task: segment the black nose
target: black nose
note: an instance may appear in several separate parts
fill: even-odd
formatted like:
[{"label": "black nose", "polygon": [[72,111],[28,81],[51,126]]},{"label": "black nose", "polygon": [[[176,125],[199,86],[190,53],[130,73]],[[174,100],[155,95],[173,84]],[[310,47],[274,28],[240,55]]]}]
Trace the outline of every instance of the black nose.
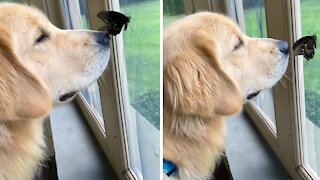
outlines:
[{"label": "black nose", "polygon": [[95,35],[96,42],[103,45],[108,45],[109,43],[110,37],[108,33],[106,32],[95,32],[94,37]]},{"label": "black nose", "polygon": [[278,42],[277,43],[277,44],[279,51],[283,53],[284,54],[288,54],[289,50],[288,45],[288,43],[284,41],[280,41]]}]

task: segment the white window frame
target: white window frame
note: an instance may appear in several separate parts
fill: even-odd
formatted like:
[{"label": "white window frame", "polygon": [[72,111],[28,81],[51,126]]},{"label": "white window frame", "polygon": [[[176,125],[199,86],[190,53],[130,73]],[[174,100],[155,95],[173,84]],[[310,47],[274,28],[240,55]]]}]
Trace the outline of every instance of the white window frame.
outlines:
[{"label": "white window frame", "polygon": [[[129,125],[125,118],[128,113],[125,107],[127,97],[126,96],[127,92],[123,92],[126,88],[122,80],[126,73],[123,69],[124,65],[123,53],[123,40],[121,35],[116,37],[112,37],[111,56],[108,67],[104,74],[102,76],[104,82],[106,82],[106,86],[99,86],[103,113],[104,125],[99,122],[98,117],[82,95],[81,95],[76,99],[82,109],[90,126],[97,138],[100,145],[107,156],[110,163],[114,169],[117,175],[121,179],[134,179],[132,180],[143,179],[142,174],[138,174],[134,172],[141,172],[140,157],[138,149],[138,142],[135,136],[130,136],[127,131],[132,124]],[[96,0],[94,4],[87,0],[87,8],[90,27],[92,29],[97,29],[103,26],[103,22],[97,18],[96,14],[100,11],[110,9],[119,9],[119,5],[112,1],[102,0]],[[131,147],[128,147],[128,141],[136,142],[131,144]],[[132,162],[135,163],[132,167]]]},{"label": "white window frame", "polygon": [[[123,38],[122,34],[120,34],[115,37],[112,37],[111,59],[107,69],[101,78],[106,85],[99,85],[103,114],[104,126],[100,121],[81,94],[77,99],[92,129],[115,171],[120,179],[143,179],[137,129],[137,121],[136,116],[132,116],[132,112],[136,110],[130,107],[128,94],[127,79],[124,53]],[[87,7],[89,22],[91,29],[97,29],[103,26],[103,22],[96,16],[97,12],[108,9],[110,10],[119,11],[120,7],[118,0],[96,0],[95,3],[90,3],[91,1],[87,0]],[[155,143],[160,144],[158,138]],[[160,172],[152,172],[156,174]]]}]

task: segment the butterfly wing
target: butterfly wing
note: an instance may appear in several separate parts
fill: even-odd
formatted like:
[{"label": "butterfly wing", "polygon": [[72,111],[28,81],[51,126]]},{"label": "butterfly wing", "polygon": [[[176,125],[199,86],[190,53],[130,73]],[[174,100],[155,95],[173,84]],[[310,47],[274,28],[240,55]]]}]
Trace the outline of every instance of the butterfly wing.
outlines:
[{"label": "butterfly wing", "polygon": [[[295,42],[294,41],[293,48],[293,49],[298,51],[298,53],[301,53],[301,47],[304,46],[304,45],[306,42],[307,41],[311,38],[313,37],[311,36],[307,36],[303,37],[299,39]],[[297,54],[300,55],[302,54]]]},{"label": "butterfly wing", "polygon": [[106,23],[108,23],[109,17],[109,12],[107,11],[102,11],[98,13],[97,16],[97,17]]},{"label": "butterfly wing", "polygon": [[122,29],[122,28],[125,24],[125,30],[127,29],[127,25],[130,21],[130,17],[128,17],[124,15],[121,13],[113,11],[102,11],[100,12],[96,15],[108,25],[103,27],[106,29],[105,30],[110,34],[112,35],[116,35],[120,33]]},{"label": "butterfly wing", "polygon": [[293,45],[294,56],[295,55],[304,55],[307,49],[308,50],[313,49],[314,40],[313,36],[307,36],[303,37],[297,40]]}]

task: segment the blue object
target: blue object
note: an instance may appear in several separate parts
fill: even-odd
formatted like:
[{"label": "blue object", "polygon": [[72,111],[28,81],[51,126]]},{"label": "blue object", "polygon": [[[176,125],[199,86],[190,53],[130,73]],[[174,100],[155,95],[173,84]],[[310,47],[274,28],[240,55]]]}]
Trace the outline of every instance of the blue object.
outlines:
[{"label": "blue object", "polygon": [[169,177],[173,175],[174,175],[177,170],[177,166],[171,162],[164,159],[163,160],[163,172],[167,174],[168,177],[169,175]]}]

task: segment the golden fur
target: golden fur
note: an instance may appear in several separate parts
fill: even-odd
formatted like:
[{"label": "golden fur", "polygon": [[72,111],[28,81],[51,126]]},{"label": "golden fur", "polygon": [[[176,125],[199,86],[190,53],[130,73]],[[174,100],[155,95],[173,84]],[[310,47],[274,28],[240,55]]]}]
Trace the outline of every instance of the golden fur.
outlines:
[{"label": "golden fur", "polygon": [[[90,31],[79,31],[61,30],[52,25],[44,15],[36,9],[22,5],[7,3],[0,4],[0,116],[0,180],[32,180],[39,162],[44,156],[42,149],[44,146],[42,131],[42,126],[43,120],[49,112],[53,102],[59,102],[60,97],[71,92],[78,91],[89,85],[100,76],[108,63],[109,51],[108,45],[97,42],[97,37],[100,37],[102,33]],[[44,33],[49,36],[41,41],[36,41]],[[105,39],[110,38],[106,33],[102,35]]]},{"label": "golden fur", "polygon": [[164,92],[163,125],[164,159],[172,162],[178,166],[178,174],[173,178],[179,178],[185,180],[206,179],[210,178],[220,157],[224,150],[225,122],[225,117],[239,112],[248,95],[271,87],[281,78],[286,69],[288,61],[287,53],[282,53],[277,45],[280,41],[269,39],[256,39],[247,37],[229,18],[213,13],[203,12],[188,16],[169,25],[164,31],[164,41],[163,84]]}]

